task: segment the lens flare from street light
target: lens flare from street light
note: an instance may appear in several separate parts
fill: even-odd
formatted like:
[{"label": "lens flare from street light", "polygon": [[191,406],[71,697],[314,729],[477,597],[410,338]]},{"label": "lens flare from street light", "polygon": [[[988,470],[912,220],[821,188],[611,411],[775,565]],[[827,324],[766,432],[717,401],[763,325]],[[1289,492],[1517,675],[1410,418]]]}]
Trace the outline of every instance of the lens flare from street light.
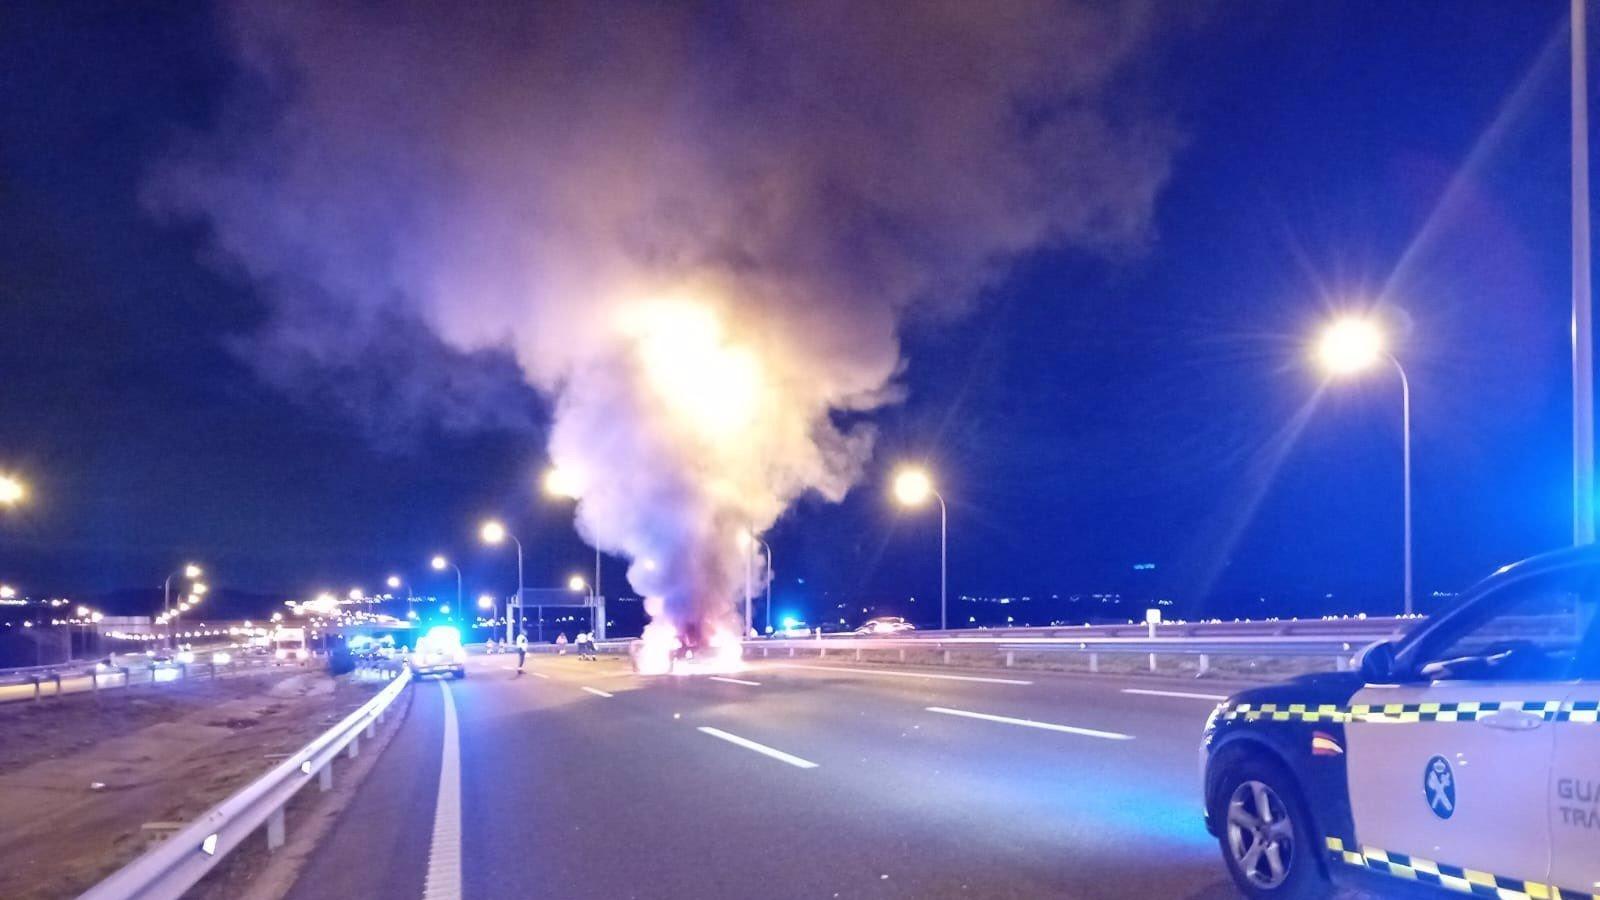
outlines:
[{"label": "lens flare from street light", "polygon": [[27,491],[21,480],[12,475],[0,474],[0,506],[8,507],[17,505],[26,499]]},{"label": "lens flare from street light", "polygon": [[438,571],[444,570],[449,564],[447,559],[441,555],[435,555],[430,562],[431,568]]},{"label": "lens flare from street light", "polygon": [[503,524],[497,520],[488,520],[481,526],[480,537],[485,544],[497,545],[503,542],[507,536],[507,532]]},{"label": "lens flare from street light", "polygon": [[480,609],[488,610],[493,608],[494,604],[494,598],[490,595],[484,594],[479,596],[478,601],[478,605]]},{"label": "lens flare from street light", "polygon": [[893,488],[896,499],[902,504],[908,506],[919,506],[926,502],[934,490],[931,479],[926,471],[918,468],[902,469],[895,478]]},{"label": "lens flare from street light", "polygon": [[393,589],[397,589],[401,586],[402,581],[398,575],[392,575],[387,578],[386,582],[387,586]]},{"label": "lens flare from street light", "polygon": [[1337,320],[1327,327],[1317,345],[1317,357],[1323,368],[1332,375],[1348,375],[1370,367],[1381,359],[1385,351],[1385,340],[1382,330],[1373,322],[1365,318],[1349,317]]},{"label": "lens flare from street light", "polygon": [[580,497],[582,491],[581,482],[575,472],[568,468],[556,466],[546,470],[543,480],[543,488],[546,494],[553,497],[576,499]]},{"label": "lens flare from street light", "polygon": [[569,590],[575,592],[581,592],[587,589],[587,583],[582,576],[574,575],[569,578],[567,585]]}]

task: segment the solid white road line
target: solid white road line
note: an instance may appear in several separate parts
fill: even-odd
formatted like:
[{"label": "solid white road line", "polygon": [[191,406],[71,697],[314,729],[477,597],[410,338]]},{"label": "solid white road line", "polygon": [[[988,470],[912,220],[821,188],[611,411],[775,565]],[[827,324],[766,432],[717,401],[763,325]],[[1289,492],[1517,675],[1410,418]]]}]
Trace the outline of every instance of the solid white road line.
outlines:
[{"label": "solid white road line", "polygon": [[1215,701],[1222,701],[1228,698],[1224,695],[1219,695],[1204,693],[1142,689],[1123,689],[1122,692],[1127,694],[1196,699]]},{"label": "solid white road line", "polygon": [[940,707],[925,707],[929,712],[1040,729],[1111,740],[1132,740],[1133,736],[1125,734],[1004,716]]},{"label": "solid white road line", "polygon": [[612,698],[614,694],[588,686],[583,686],[582,690],[597,696],[605,698]]},{"label": "solid white road line", "polygon": [[697,730],[701,732],[799,768],[806,769],[816,768],[818,764],[742,737],[708,726],[700,726]]},{"label": "solid white road line", "polygon": [[461,797],[460,776],[459,726],[449,683],[440,682],[444,713],[443,745],[439,783],[423,898],[427,900],[459,900],[462,896]]},{"label": "solid white road line", "polygon": [[1035,682],[1024,680],[976,676],[953,675],[886,669],[866,669],[832,666],[822,666],[798,664],[780,664],[780,668],[873,675],[927,679],[1014,685],[1031,685]]},{"label": "solid white road line", "polygon": [[751,686],[760,686],[760,682],[722,676],[708,676],[709,680],[713,680],[723,682]]}]

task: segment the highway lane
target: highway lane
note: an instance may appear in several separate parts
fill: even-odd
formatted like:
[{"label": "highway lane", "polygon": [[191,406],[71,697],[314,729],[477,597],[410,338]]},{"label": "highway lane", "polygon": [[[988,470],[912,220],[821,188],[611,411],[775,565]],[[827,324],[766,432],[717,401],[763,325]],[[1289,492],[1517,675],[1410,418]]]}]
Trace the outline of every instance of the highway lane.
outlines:
[{"label": "highway lane", "polygon": [[409,720],[321,852],[314,857],[295,896],[422,896],[429,854],[457,852],[433,845],[447,690],[459,722],[462,894],[467,897],[675,898],[680,897],[1233,897],[1213,842],[1199,823],[1196,745],[1203,720],[1223,688],[1215,684],[953,670],[908,677],[919,670],[774,661],[727,678],[637,678],[615,660],[529,657],[530,674],[516,676],[504,656],[475,659],[465,682],[418,684]]}]

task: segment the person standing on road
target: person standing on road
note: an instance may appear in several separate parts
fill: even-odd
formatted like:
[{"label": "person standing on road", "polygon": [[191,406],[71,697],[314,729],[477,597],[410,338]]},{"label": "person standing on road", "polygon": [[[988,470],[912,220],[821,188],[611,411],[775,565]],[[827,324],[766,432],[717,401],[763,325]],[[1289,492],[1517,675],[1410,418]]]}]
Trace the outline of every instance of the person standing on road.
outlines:
[{"label": "person standing on road", "polygon": [[528,642],[525,633],[519,632],[516,641],[516,650],[518,658],[517,668],[517,672],[521,673],[523,669],[527,652]]},{"label": "person standing on road", "polygon": [[579,658],[585,660],[590,659],[591,638],[587,632],[579,632],[576,637],[576,642]]},{"label": "person standing on road", "polygon": [[558,649],[558,655],[564,655],[568,641],[564,632],[560,632],[555,642]]}]

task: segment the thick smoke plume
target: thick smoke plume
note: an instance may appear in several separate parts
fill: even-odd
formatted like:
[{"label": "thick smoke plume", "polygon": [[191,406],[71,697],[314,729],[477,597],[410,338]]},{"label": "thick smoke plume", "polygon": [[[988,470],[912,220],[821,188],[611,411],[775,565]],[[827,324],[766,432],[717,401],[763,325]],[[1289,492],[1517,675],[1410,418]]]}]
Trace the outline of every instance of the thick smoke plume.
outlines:
[{"label": "thick smoke plume", "polygon": [[449,348],[415,390],[384,391],[425,409],[434,384],[449,390],[455,410],[507,353],[554,407],[549,453],[576,487],[578,527],[587,540],[632,560],[629,578],[658,614],[654,629],[694,645],[721,644],[737,633],[746,529],[765,530],[807,490],[837,501],[860,477],[873,442],[864,414],[894,397],[899,321],[915,306],[950,314],[975,296],[1021,253],[1052,244],[1115,252],[1140,245],[1173,148],[1171,130],[1132,99],[1125,77],[1150,40],[1147,5],[1080,2],[859,2],[318,3],[268,0],[229,7],[223,21],[241,73],[215,129],[186,141],[151,179],[150,202],[161,211],[210,221],[221,256],[265,287],[279,313],[255,350],[278,381],[313,380],[318,371],[417,322]]}]

